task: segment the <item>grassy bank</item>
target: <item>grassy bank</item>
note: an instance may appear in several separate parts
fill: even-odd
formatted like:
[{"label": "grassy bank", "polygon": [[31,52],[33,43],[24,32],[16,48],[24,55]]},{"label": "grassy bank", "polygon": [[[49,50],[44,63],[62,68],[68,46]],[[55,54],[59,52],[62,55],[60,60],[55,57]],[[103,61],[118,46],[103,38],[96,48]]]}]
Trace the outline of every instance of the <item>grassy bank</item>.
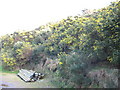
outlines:
[{"label": "grassy bank", "polygon": [[17,74],[19,72],[17,71],[10,71],[3,69],[2,64],[0,67],[0,72],[5,73],[13,73]]}]

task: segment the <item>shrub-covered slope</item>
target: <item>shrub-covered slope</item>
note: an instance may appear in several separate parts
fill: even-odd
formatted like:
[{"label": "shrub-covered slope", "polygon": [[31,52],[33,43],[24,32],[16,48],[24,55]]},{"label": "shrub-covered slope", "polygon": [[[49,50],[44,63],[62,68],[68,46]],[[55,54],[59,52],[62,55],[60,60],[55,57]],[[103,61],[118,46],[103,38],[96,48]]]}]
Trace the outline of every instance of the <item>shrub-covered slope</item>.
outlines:
[{"label": "shrub-covered slope", "polygon": [[43,67],[49,59],[46,58],[50,58],[54,61],[55,60],[60,63],[58,63],[56,69],[57,67],[57,77],[59,77],[59,80],[62,80],[69,86],[73,85],[73,87],[82,86],[86,86],[86,87],[90,84],[90,80],[88,76],[87,75],[89,70],[99,63],[107,64],[114,65],[110,67],[112,67],[115,65],[119,65],[120,61],[120,2],[114,2],[108,6],[104,8],[92,12],[92,14],[85,14],[81,16],[72,16],[62,20],[53,24],[48,24],[44,26],[40,26],[40,27],[32,31],[28,32],[14,32],[13,34],[2,36],[0,38],[1,45],[0,52],[0,59],[2,60],[4,68],[6,68],[12,70],[19,68],[21,68],[24,66],[29,65],[32,63],[36,64],[42,63],[41,67]]}]

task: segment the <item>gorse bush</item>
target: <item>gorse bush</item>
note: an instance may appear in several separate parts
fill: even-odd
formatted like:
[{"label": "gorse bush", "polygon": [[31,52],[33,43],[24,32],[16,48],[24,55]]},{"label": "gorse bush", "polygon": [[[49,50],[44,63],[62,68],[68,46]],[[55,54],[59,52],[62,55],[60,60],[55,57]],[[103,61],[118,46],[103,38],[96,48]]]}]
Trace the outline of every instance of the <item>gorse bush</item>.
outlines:
[{"label": "gorse bush", "polygon": [[3,67],[8,69],[9,67],[9,70],[13,70],[15,65],[16,65],[16,60],[14,56],[13,58],[14,51],[10,49],[5,50],[3,49],[2,48],[0,55],[0,60],[2,60],[4,65],[5,66]]},{"label": "gorse bush", "polygon": [[[47,45],[49,46],[47,47],[52,46],[53,43],[59,46],[57,47],[58,51],[67,53],[68,55],[69,53],[68,58],[64,53],[60,58],[63,64],[60,67],[59,73],[60,77],[63,77],[66,81],[68,83],[72,82],[78,86],[82,86],[81,85],[85,86],[89,85],[90,81],[89,83],[90,80],[85,77],[86,70],[89,70],[91,63],[101,62],[104,61],[108,61],[113,64],[118,64],[119,66],[120,60],[120,50],[119,52],[120,46],[119,42],[120,38],[119,39],[120,31],[120,16],[119,18],[120,12],[120,7],[119,9],[120,3],[118,2],[114,2],[109,6],[105,8],[101,9],[94,13],[90,15],[86,15],[82,17],[69,17],[65,20],[60,21],[60,22],[53,25],[52,30],[54,30],[53,34],[49,39],[52,43]],[[79,52],[78,57],[76,53],[75,56],[70,54],[71,51],[75,51]],[[54,46],[53,45],[52,50],[54,50]],[[82,74],[79,73],[81,72]]]},{"label": "gorse bush", "polygon": [[[99,10],[92,14],[88,16],[87,15],[80,17],[69,17],[66,19],[64,19],[57,23],[50,27],[54,31],[53,33],[48,39],[48,41],[46,47],[50,47],[51,48],[49,51],[49,52],[56,51],[60,51],[56,53],[58,54],[60,52],[65,52],[67,53],[75,49],[79,49],[81,51],[89,52],[89,53],[91,57],[98,56],[96,57],[100,60],[107,60],[113,63],[117,63],[118,59],[114,60],[112,59],[117,56],[114,56],[119,54],[113,54],[120,49],[119,44],[119,40],[120,31],[119,33],[120,27],[119,27],[120,22],[119,13],[119,4],[118,2],[114,2],[109,6],[105,8]],[[58,48],[55,48],[57,44]]]},{"label": "gorse bush", "polygon": [[60,78],[61,76],[63,80],[64,78],[68,84],[68,87],[70,84],[70,86],[72,85],[74,87],[81,87],[82,85],[87,86],[89,85],[91,81],[87,75],[88,72],[87,71],[89,67],[89,63],[87,63],[87,59],[85,54],[80,54],[73,52],[75,53],[70,53],[69,55],[64,53],[59,54],[58,56],[58,60],[61,60],[59,61],[63,63],[61,64],[59,64],[59,68],[57,73]]},{"label": "gorse bush", "polygon": [[43,54],[43,52],[45,47],[41,45],[40,46],[36,46],[33,50],[33,52],[31,54],[30,58],[30,62],[33,63],[37,64],[40,63],[40,62],[43,57],[44,52]]}]

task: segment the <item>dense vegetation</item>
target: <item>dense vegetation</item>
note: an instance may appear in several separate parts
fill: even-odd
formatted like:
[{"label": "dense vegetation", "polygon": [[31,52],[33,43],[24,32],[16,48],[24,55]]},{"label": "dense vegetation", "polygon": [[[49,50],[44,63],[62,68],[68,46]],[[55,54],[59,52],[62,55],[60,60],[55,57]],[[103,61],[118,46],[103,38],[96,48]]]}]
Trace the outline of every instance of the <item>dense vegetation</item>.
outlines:
[{"label": "dense vegetation", "polygon": [[120,61],[120,29],[120,2],[113,2],[112,4],[107,7],[92,12],[92,14],[87,13],[81,16],[71,16],[58,22],[52,24],[52,23],[40,27],[32,31],[26,32],[14,32],[13,34],[2,36],[0,38],[1,45],[0,58],[2,60],[4,68],[12,70],[14,70],[19,67],[21,67],[25,65],[30,63],[34,63],[36,64],[41,61],[43,57],[41,54],[52,59],[52,60],[57,59],[59,62],[58,67],[56,73],[56,77],[58,77],[58,81],[56,82],[60,81],[62,87],[82,87],[88,87],[91,80],[92,79],[89,79],[87,75],[88,71],[100,62],[102,63],[106,62],[108,64],[113,65],[110,67],[113,67],[119,65]]}]

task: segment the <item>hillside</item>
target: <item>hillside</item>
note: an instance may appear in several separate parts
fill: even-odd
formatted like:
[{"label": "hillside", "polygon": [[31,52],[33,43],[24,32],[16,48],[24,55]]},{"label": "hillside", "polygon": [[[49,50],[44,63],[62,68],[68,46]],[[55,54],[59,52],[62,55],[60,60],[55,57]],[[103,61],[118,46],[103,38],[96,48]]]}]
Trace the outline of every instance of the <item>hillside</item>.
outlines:
[{"label": "hillside", "polygon": [[[50,23],[46,25],[41,26],[32,31],[26,32],[15,32],[12,34],[5,35],[0,37],[1,46],[0,51],[0,60],[2,61],[4,69],[10,70],[10,71],[14,70],[18,70],[22,68],[31,69],[49,74],[54,78],[52,82],[58,86],[59,87],[70,87],[77,88],[75,87],[82,88],[107,88],[111,87],[114,88],[118,87],[118,71],[120,60],[120,24],[120,2],[116,2],[118,1],[112,3],[108,6],[104,8],[94,11],[91,13],[85,13],[84,11],[84,15],[80,16],[71,16],[66,19],[64,19],[55,23]],[[97,78],[92,78],[95,77]],[[106,79],[105,81],[103,80]]]}]

